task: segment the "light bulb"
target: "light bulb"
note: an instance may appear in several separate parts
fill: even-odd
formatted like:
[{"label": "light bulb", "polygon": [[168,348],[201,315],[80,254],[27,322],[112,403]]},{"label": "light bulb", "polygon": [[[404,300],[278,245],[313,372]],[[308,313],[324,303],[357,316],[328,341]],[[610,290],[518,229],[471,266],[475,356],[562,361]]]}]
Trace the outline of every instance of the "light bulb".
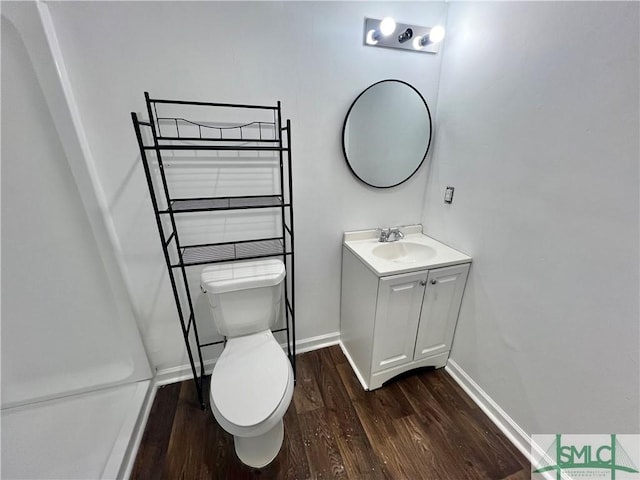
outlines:
[{"label": "light bulb", "polygon": [[370,45],[375,45],[378,43],[378,39],[376,37],[376,29],[372,29],[367,32],[366,39],[366,43]]},{"label": "light bulb", "polygon": [[429,39],[429,43],[433,44],[438,43],[442,41],[445,35],[445,31],[443,27],[439,25],[434,27],[430,30],[428,37]]},{"label": "light bulb", "polygon": [[380,23],[380,24],[379,28],[381,33],[385,36],[391,35],[395,30],[396,26],[396,23],[394,19],[390,17],[385,17]]},{"label": "light bulb", "polygon": [[415,37],[412,43],[414,49],[419,50],[423,47],[424,44],[422,43],[423,37],[424,36],[419,36]]}]

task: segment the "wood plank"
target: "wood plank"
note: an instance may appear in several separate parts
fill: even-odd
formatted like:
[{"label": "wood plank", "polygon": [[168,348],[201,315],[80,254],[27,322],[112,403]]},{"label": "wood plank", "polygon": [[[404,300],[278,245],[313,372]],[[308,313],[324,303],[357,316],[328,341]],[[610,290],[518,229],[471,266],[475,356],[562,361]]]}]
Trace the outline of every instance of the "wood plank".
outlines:
[{"label": "wood plank", "polygon": [[528,468],[524,469],[521,470],[500,480],[530,480],[531,478],[531,472],[530,465]]},{"label": "wood plank", "polygon": [[387,478],[386,470],[373,453],[367,436],[358,418],[337,368],[335,361],[338,354],[344,358],[339,348],[334,351],[335,355],[314,355],[316,373],[323,392],[329,392],[324,401],[328,418],[328,422],[335,436],[349,478]]},{"label": "wood plank", "polygon": [[521,463],[505,449],[501,441],[502,434],[498,431],[494,431],[488,423],[477,421],[469,412],[461,411],[453,419],[460,427],[455,436],[463,443],[467,458],[474,462],[474,466],[486,473],[486,478],[492,479],[506,477],[522,469]]},{"label": "wood plank", "polygon": [[335,441],[334,436],[327,422],[326,408],[321,408],[299,414],[299,421],[303,442],[308,460],[311,476],[311,478],[329,478],[344,479],[348,478],[341,455]]},{"label": "wood plank", "polygon": [[426,385],[433,399],[430,403],[441,406],[446,415],[441,421],[446,424],[450,439],[456,442],[465,459],[468,469],[473,472],[475,478],[483,478],[492,479],[505,477],[522,469],[522,463],[511,451],[507,450],[501,440],[504,436],[482,411],[473,403],[459,387],[455,388],[453,382],[445,371],[437,370],[427,374],[421,375],[420,379]]},{"label": "wood plank", "polygon": [[312,357],[309,355],[301,355],[297,358],[296,365],[296,384],[294,392],[293,401],[295,405],[295,409],[297,413],[302,413],[316,409],[324,406],[323,400],[316,379],[311,361]]},{"label": "wood plank", "polygon": [[374,452],[390,478],[408,478],[400,462],[395,442],[396,436],[396,432],[391,422],[390,417],[383,415],[376,409],[373,397],[368,395],[369,398],[354,403],[354,407],[371,446]]},{"label": "wood plank", "polygon": [[479,408],[470,398],[449,376],[444,369],[438,369],[434,370],[421,371],[418,375],[436,400],[438,404],[458,410],[479,410]]},{"label": "wood plank", "polygon": [[278,456],[274,462],[273,476],[266,470],[270,468],[270,465],[260,471],[260,478],[270,478],[298,480],[311,478],[308,461],[300,428],[298,415],[293,403],[289,408],[285,415],[284,420],[285,435],[282,448]]},{"label": "wood plank", "polygon": [[337,364],[336,369],[351,401],[362,401],[368,396],[368,392],[364,390],[350,366],[347,362],[346,364]]},{"label": "wood plank", "polygon": [[[161,478],[168,480],[202,478],[202,472],[215,473],[221,466],[215,464],[221,460],[223,469],[225,466],[226,455],[220,458],[215,455],[215,450],[210,447],[220,442],[217,436],[216,424],[210,411],[201,409],[193,382],[182,382],[180,393],[167,453],[167,461]],[[226,451],[226,442],[223,436],[223,444]],[[192,440],[199,439],[198,443]]]},{"label": "wood plank", "polygon": [[531,467],[529,460],[508,440],[500,430],[478,406],[471,399],[461,388],[450,375],[449,375],[442,369],[439,378],[443,386],[443,391],[449,392],[449,398],[454,396],[463,400],[468,407],[466,411],[468,413],[467,426],[474,430],[483,427],[485,431],[484,436],[491,436],[494,451],[503,453],[506,457],[515,459],[528,473]]},{"label": "wood plank", "polygon": [[341,349],[339,345],[334,345],[323,349],[329,354],[335,366],[343,363],[348,363],[348,362]]},{"label": "wood plank", "polygon": [[180,382],[158,388],[149,416],[153,421],[147,423],[141,442],[130,478],[132,480],[151,478],[160,478],[165,461],[171,432],[173,425],[181,386]]},{"label": "wood plank", "polygon": [[392,382],[370,393],[374,398],[376,402],[376,408],[381,412],[392,418],[396,419],[411,415],[415,412],[415,410],[402,391],[398,382]]},{"label": "wood plank", "polygon": [[[443,405],[436,400],[420,379],[420,375],[432,375],[436,372],[431,372],[424,372],[414,377],[406,378],[401,385],[402,391],[412,404],[416,413],[415,417],[416,421],[409,425],[413,430],[404,431],[404,435],[411,434],[416,436],[416,429],[423,433],[436,450],[438,459],[446,461],[449,466],[446,473],[442,473],[442,478],[466,478],[459,476],[464,474],[467,478],[488,478],[485,469],[477,466],[470,455],[464,439],[464,433],[460,434],[460,426],[454,417],[458,411],[450,405]],[[462,465],[462,470],[458,467]]]},{"label": "wood plank", "polygon": [[408,377],[401,382],[399,386],[405,397],[411,405],[419,420],[424,423],[437,422],[441,422],[448,416],[444,410],[434,398],[429,390],[421,380],[419,375]]},{"label": "wood plank", "polygon": [[417,416],[407,416],[393,421],[399,434],[398,438],[405,460],[413,467],[412,478],[418,478],[438,480],[458,480],[466,478],[470,472],[461,467],[462,462],[456,456],[456,450],[447,447],[440,437],[429,435]]}]

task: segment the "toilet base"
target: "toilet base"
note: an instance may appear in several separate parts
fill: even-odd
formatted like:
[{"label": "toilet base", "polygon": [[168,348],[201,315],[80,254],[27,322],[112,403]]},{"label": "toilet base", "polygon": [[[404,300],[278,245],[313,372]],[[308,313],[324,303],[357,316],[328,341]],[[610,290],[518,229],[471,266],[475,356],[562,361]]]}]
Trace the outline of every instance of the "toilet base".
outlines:
[{"label": "toilet base", "polygon": [[235,450],[238,457],[244,464],[254,468],[261,468],[272,462],[278,454],[283,443],[284,435],[284,427],[282,418],[275,426],[263,434],[253,437],[244,437],[234,436],[234,440]]}]

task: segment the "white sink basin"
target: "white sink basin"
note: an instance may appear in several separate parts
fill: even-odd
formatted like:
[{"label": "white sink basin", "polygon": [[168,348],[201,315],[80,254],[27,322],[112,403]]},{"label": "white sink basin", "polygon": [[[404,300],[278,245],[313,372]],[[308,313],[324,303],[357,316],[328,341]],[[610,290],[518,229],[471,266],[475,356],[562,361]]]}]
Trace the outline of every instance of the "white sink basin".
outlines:
[{"label": "white sink basin", "polygon": [[436,256],[436,250],[426,245],[401,240],[391,243],[382,243],[372,249],[372,254],[381,259],[401,263],[407,263],[428,261]]},{"label": "white sink basin", "polygon": [[413,225],[400,228],[405,237],[395,242],[382,243],[378,241],[379,231],[373,230],[364,230],[353,232],[344,232],[344,246],[358,257],[378,276],[383,276],[417,271],[471,262],[471,257],[423,234],[421,225]]}]

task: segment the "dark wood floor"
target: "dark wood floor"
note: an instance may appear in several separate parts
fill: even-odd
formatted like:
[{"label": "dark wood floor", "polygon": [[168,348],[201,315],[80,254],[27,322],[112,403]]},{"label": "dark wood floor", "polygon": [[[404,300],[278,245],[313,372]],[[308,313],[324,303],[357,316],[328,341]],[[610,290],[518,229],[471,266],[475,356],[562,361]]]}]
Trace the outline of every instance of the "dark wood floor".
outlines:
[{"label": "dark wood floor", "polygon": [[226,479],[263,478],[317,479],[328,478],[361,479],[494,479],[522,480],[530,478],[530,464],[443,370],[426,370],[408,375],[372,392],[364,392],[339,347],[331,347],[297,356],[298,376],[293,400],[285,416],[285,440],[278,457],[267,467],[257,470],[244,466],[235,455],[232,437],[218,426],[209,409],[201,410],[192,381],[168,385],[158,390],[130,479],[182,479],[189,480],[219,478]]}]

